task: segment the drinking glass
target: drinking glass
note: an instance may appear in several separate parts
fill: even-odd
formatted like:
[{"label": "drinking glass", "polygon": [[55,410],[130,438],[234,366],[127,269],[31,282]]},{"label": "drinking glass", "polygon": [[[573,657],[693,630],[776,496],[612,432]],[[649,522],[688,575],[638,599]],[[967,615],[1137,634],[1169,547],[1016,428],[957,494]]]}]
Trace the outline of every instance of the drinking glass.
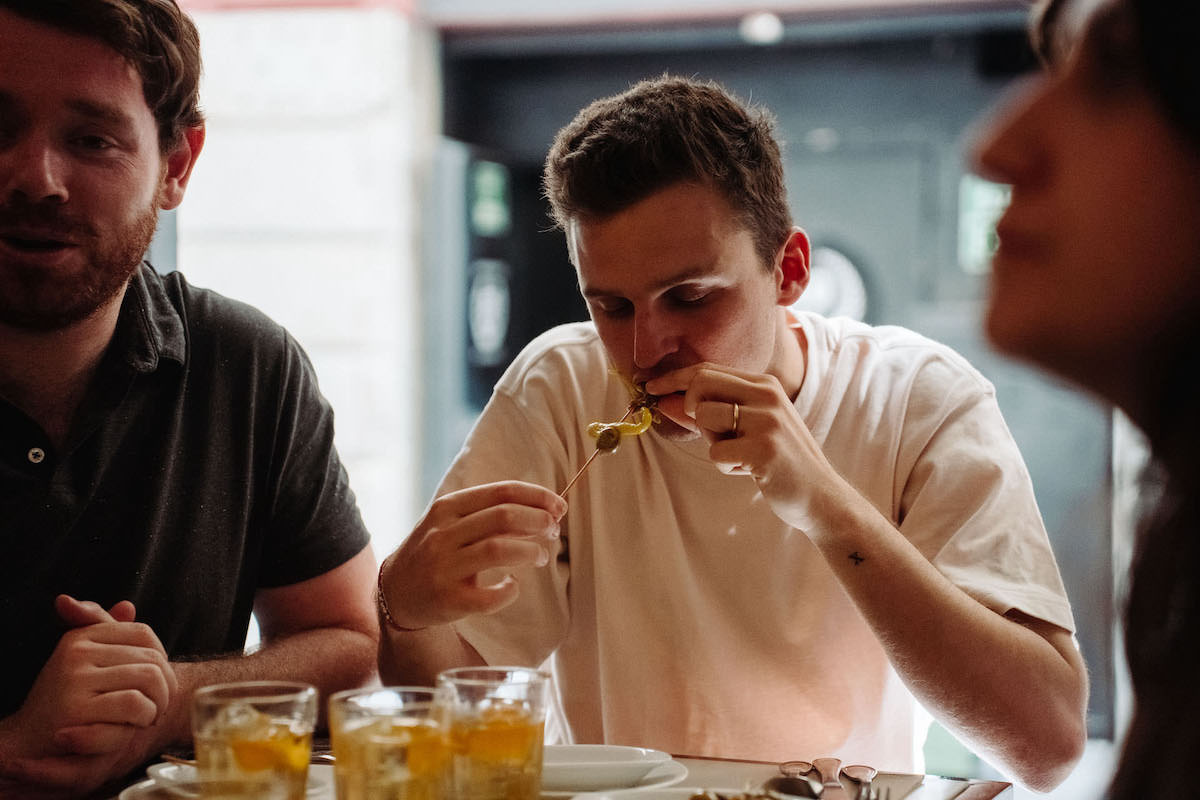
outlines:
[{"label": "drinking glass", "polygon": [[444,707],[436,702],[437,691],[427,687],[384,687],[344,691],[332,695],[329,702],[329,725],[335,761],[334,769],[338,800],[443,800],[449,797],[450,758],[447,727],[444,720]]},{"label": "drinking glass", "polygon": [[545,721],[550,679],[547,673],[523,667],[471,667],[443,671],[437,678],[449,719],[452,757],[452,786],[457,800],[538,800],[540,793]]},{"label": "drinking glass", "polygon": [[317,690],[304,683],[269,681],[252,681],[204,686],[194,694],[192,724],[200,789],[203,797],[224,800],[255,798],[275,800],[304,800],[313,733],[317,715]]}]

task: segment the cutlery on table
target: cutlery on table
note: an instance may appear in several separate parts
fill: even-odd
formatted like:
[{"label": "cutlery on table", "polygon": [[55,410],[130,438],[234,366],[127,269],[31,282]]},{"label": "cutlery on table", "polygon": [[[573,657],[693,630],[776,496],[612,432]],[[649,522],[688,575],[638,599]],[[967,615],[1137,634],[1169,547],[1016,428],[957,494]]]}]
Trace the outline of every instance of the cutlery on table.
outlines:
[{"label": "cutlery on table", "polygon": [[[856,764],[842,767],[840,759],[828,757],[815,759],[811,762],[800,760],[785,761],[779,764],[780,775],[767,781],[763,787],[771,796],[788,797],[819,797],[823,800],[890,800],[890,787],[884,787],[882,791],[871,784],[878,773],[875,768]],[[856,788],[854,792],[847,792],[839,777],[844,777],[853,782]]]},{"label": "cutlery on table", "polygon": [[779,764],[779,770],[782,775],[792,777],[798,777],[807,775],[813,772],[815,768],[810,762],[800,760],[784,761]]},{"label": "cutlery on table", "polygon": [[762,789],[767,795],[778,800],[791,800],[795,798],[820,798],[822,791],[822,787],[817,779],[804,775],[778,775],[770,778],[763,784]]},{"label": "cutlery on table", "polygon": [[870,800],[872,789],[871,784],[878,772],[875,768],[863,765],[847,765],[841,769],[841,774],[855,783],[858,788],[855,800]]},{"label": "cutlery on table", "polygon": [[840,759],[829,757],[813,759],[812,765],[820,774],[823,786],[830,788],[835,786],[841,788],[841,783],[839,778],[841,763]]}]

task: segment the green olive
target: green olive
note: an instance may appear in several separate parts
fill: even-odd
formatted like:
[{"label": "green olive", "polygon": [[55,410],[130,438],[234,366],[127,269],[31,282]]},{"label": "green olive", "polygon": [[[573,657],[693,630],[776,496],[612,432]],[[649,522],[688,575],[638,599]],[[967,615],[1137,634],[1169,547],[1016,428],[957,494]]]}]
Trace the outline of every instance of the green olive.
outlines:
[{"label": "green olive", "polygon": [[614,452],[617,448],[620,442],[621,434],[620,430],[615,427],[606,427],[598,434],[596,444],[597,450],[602,450],[610,452]]}]

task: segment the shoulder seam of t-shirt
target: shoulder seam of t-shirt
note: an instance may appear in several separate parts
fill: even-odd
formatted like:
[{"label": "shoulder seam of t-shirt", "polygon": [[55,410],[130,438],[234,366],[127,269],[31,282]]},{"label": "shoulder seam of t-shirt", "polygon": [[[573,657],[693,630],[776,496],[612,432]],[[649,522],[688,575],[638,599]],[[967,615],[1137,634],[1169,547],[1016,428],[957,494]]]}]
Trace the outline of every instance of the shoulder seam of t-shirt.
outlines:
[{"label": "shoulder seam of t-shirt", "polygon": [[942,359],[957,367],[979,385],[981,390],[989,394],[994,393],[994,385],[967,358],[950,346],[911,329],[894,325],[872,327],[876,331],[883,329],[901,331],[904,335],[902,340],[893,340],[881,337],[871,337],[867,331],[850,331],[837,339],[835,350],[841,349],[842,343],[851,339],[864,339],[872,342],[882,350],[892,350],[915,349],[925,352],[930,356]]},{"label": "shoulder seam of t-shirt", "polygon": [[560,443],[546,434],[544,425],[531,424],[537,418],[524,404],[520,402],[514,393],[503,390],[498,384],[494,391],[495,397],[509,404],[528,424],[523,425],[526,432],[532,431],[547,447],[553,447]]}]

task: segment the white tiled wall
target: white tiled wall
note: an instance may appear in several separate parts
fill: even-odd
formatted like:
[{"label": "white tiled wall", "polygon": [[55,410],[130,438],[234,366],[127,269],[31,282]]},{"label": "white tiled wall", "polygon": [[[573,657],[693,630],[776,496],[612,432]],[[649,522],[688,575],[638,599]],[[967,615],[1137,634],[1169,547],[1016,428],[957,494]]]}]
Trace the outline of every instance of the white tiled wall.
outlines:
[{"label": "white tiled wall", "polygon": [[419,163],[426,151],[433,93],[420,84],[428,69],[424,36],[401,12],[379,8],[301,9],[197,12],[206,67],[201,98],[208,120],[208,138],[178,218],[178,263],[189,280],[254,304],[286,326],[311,355],[323,390],[335,408],[338,445],[381,559],[409,529],[425,498],[416,497],[414,431],[419,364],[414,192]]}]

